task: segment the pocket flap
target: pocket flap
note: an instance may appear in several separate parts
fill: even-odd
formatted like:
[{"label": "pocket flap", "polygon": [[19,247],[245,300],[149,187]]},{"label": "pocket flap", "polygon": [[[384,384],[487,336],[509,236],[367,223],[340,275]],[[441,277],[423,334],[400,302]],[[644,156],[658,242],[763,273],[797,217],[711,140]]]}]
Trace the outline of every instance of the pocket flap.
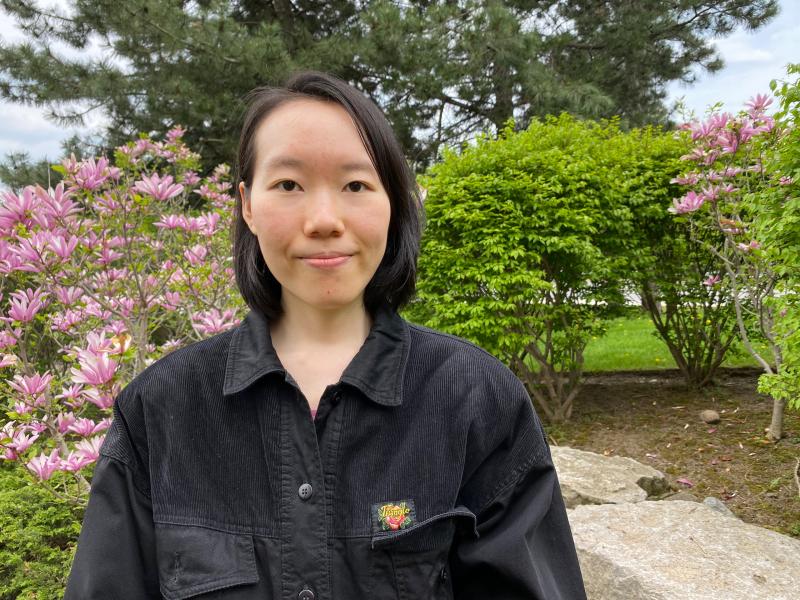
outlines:
[{"label": "pocket flap", "polygon": [[466,533],[475,537],[479,537],[476,525],[476,515],[465,506],[457,506],[451,510],[433,516],[417,523],[406,529],[384,532],[373,535],[371,541],[371,549],[389,544],[396,548],[407,548],[413,550],[431,549],[438,546],[441,541],[449,543],[457,526],[461,526]]},{"label": "pocket flap", "polygon": [[250,535],[228,533],[202,527],[156,523],[155,527],[160,590],[166,600],[182,600],[199,594],[234,586],[259,582],[259,577],[255,561],[253,539]]}]

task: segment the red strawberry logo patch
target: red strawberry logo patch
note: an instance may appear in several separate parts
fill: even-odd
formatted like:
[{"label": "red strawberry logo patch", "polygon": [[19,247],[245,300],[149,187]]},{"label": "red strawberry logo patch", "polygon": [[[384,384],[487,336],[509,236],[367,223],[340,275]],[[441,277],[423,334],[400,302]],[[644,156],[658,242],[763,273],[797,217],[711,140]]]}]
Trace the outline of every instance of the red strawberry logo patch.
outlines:
[{"label": "red strawberry logo patch", "polygon": [[409,527],[415,520],[416,516],[413,501],[409,500],[388,502],[376,504],[372,506],[373,521],[375,529],[379,531],[397,531]]}]

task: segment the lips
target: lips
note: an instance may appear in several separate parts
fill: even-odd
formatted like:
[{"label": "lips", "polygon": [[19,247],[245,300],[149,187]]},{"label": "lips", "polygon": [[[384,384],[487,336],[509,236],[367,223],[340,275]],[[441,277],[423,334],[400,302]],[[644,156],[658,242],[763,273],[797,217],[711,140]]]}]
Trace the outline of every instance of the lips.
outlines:
[{"label": "lips", "polygon": [[327,252],[329,253],[318,253],[302,257],[301,260],[306,264],[313,267],[326,269],[330,268],[334,268],[342,265],[349,261],[352,256],[348,254]]}]

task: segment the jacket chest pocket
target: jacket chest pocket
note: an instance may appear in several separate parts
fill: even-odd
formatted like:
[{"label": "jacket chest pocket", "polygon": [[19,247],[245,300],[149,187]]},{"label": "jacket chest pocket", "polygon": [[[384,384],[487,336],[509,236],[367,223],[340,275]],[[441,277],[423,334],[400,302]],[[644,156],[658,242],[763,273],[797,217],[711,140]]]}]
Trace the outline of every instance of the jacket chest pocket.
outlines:
[{"label": "jacket chest pocket", "polygon": [[406,529],[374,535],[371,542],[372,554],[370,573],[372,597],[384,599],[411,600],[452,600],[453,594],[448,562],[449,555],[456,533],[477,536],[475,515],[465,507],[457,507],[453,510],[433,516]]},{"label": "jacket chest pocket", "polygon": [[227,533],[202,527],[155,523],[158,571],[161,593],[166,600],[181,600],[220,590],[219,598],[245,598],[259,578],[254,552],[252,536]]}]

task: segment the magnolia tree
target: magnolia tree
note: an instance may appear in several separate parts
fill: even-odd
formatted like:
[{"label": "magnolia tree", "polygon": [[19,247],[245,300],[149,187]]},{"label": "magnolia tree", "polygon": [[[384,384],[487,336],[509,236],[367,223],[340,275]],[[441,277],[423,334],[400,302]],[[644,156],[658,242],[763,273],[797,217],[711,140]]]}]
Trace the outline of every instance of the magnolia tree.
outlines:
[{"label": "magnolia tree", "polygon": [[3,194],[0,204],[0,397],[5,412],[0,418],[0,452],[5,460],[16,461],[55,495],[79,505],[85,502],[89,488],[85,470],[94,463],[110,421],[113,402],[122,387],[148,364],[184,344],[228,329],[238,323],[244,305],[238,295],[230,293],[232,274],[229,231],[233,210],[227,166],[220,166],[204,180],[196,173],[200,158],[182,143],[183,130],[175,127],[162,142],[143,137],[116,149],[113,163],[104,157],[78,162],[72,157],[55,167],[65,178],[55,189],[31,187]]},{"label": "magnolia tree", "polygon": [[[691,164],[691,169],[676,180],[689,189],[684,196],[674,200],[670,211],[686,221],[693,239],[703,244],[716,259],[716,269],[705,274],[704,285],[724,289],[734,308],[739,336],[748,352],[759,362],[767,378],[781,371],[783,362],[782,336],[776,334],[780,321],[787,318],[786,309],[778,310],[775,303],[781,278],[776,267],[776,256],[760,237],[755,221],[759,218],[760,202],[764,194],[792,183],[792,178],[770,168],[770,157],[788,130],[765,113],[772,102],[766,95],[758,95],[746,104],[746,109],[736,115],[714,112],[705,120],[683,125],[691,134],[693,150],[681,158]],[[783,414],[787,399],[784,395],[773,395],[773,410],[768,436],[775,440],[781,438]],[[707,236],[709,229],[721,235]],[[761,350],[756,342],[761,342],[767,350]]]}]

